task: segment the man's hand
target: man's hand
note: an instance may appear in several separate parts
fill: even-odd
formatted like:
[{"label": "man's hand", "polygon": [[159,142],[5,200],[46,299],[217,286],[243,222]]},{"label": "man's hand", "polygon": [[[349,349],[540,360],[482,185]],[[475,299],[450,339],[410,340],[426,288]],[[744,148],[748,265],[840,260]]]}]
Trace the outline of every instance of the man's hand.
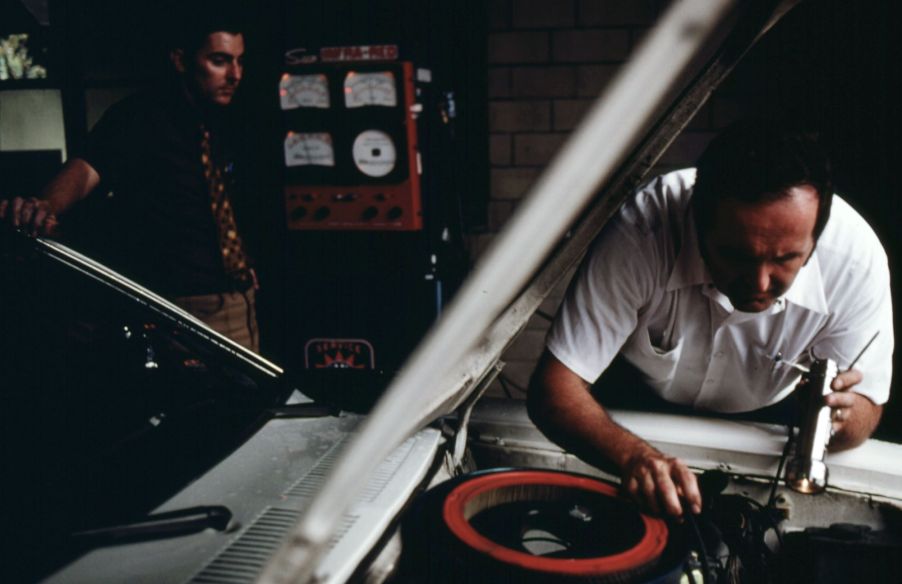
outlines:
[{"label": "man's hand", "polygon": [[665,455],[643,442],[637,446],[636,452],[629,457],[623,467],[622,478],[623,490],[641,506],[655,513],[680,516],[684,513],[681,500],[685,500],[691,512],[697,514],[701,512],[701,496],[695,476],[681,460]]},{"label": "man's hand", "polygon": [[17,197],[11,200],[0,201],[0,221],[4,221],[16,227],[22,228],[34,235],[53,235],[57,226],[57,214],[62,215],[76,203],[84,198],[100,184],[100,175],[87,161],[77,157],[69,160],[62,169],[48,184],[42,192],[40,198],[27,198]]},{"label": "man's hand", "polygon": [[863,379],[863,375],[860,371],[852,369],[839,373],[830,385],[833,392],[824,397],[824,403],[831,408],[832,412],[833,437],[830,442],[830,450],[835,451],[847,449],[857,446],[869,437],[876,428],[882,414],[882,406],[875,404],[863,395],[849,390],[860,383]]},{"label": "man's hand", "polygon": [[0,200],[0,219],[5,221],[16,227],[22,228],[32,235],[53,235],[58,224],[56,216],[48,201],[31,197],[27,198],[15,197],[13,200]]},{"label": "man's hand", "polygon": [[684,463],[675,458],[665,456],[639,437],[617,424],[591,395],[589,384],[546,351],[543,355],[531,381],[527,404],[530,417],[540,430],[549,438],[587,462],[612,472],[619,472],[622,478],[622,489],[648,511],[680,517],[684,512],[680,499],[684,499],[693,513],[701,511],[701,497],[695,477]]}]

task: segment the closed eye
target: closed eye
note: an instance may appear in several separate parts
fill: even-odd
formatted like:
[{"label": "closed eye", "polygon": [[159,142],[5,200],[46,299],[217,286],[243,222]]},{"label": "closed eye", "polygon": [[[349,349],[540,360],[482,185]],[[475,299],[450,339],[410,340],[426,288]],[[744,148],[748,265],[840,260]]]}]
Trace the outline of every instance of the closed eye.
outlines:
[{"label": "closed eye", "polygon": [[210,62],[217,66],[222,66],[229,63],[234,59],[231,55],[223,53],[214,53],[208,56]]},{"label": "closed eye", "polygon": [[784,264],[789,263],[798,259],[802,256],[800,253],[795,252],[776,257],[774,260],[775,263],[780,264]]}]

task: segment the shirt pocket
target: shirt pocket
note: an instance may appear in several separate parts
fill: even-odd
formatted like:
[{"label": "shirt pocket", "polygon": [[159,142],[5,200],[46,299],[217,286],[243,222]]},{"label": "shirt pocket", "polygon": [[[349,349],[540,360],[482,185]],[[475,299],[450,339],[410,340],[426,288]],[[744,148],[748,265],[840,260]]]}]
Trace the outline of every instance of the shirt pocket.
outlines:
[{"label": "shirt pocket", "polygon": [[658,347],[652,343],[647,328],[643,326],[634,334],[634,341],[629,351],[623,356],[642,372],[650,384],[662,389],[669,385],[675,375],[684,344],[682,339],[676,340],[674,346],[669,348]]},{"label": "shirt pocket", "polygon": [[804,353],[798,354],[792,349],[782,351],[774,342],[768,346],[754,345],[747,356],[748,376],[755,382],[751,384],[758,399],[768,403],[781,399],[792,389],[799,380],[801,373],[789,364],[804,361]]}]

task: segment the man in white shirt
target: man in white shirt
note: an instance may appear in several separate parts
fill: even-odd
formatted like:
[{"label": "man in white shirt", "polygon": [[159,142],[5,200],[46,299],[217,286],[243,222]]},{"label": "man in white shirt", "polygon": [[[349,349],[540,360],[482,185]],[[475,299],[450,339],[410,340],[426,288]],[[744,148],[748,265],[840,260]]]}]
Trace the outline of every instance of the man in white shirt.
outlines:
[{"label": "man in white shirt", "polygon": [[[868,438],[876,427],[889,393],[893,344],[892,317],[887,258],[877,238],[865,221],[832,191],[828,160],[812,138],[760,120],[738,124],[724,132],[709,146],[695,170],[678,171],[654,179],[627,202],[601,233],[572,284],[548,337],[547,347],[530,386],[529,409],[534,422],[550,437],[591,463],[617,465],[625,491],[652,511],[679,516],[683,511],[680,497],[697,514],[702,502],[695,477],[681,460],[664,455],[614,422],[588,390],[618,354],[639,372],[642,382],[663,400],[695,409],[729,413],[756,411],[781,401],[792,392],[800,376],[787,362],[809,363],[813,356],[835,359],[841,371],[826,402],[833,410],[833,450],[851,448]],[[602,404],[606,395],[637,392],[636,386],[604,384],[595,388]],[[853,369],[843,372],[876,332],[879,336]]]}]

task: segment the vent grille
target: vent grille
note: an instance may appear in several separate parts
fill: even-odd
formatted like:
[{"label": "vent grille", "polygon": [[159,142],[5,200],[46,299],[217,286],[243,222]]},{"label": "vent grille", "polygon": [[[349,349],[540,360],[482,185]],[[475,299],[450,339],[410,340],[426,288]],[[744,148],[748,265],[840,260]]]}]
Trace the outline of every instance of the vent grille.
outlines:
[{"label": "vent grille", "polygon": [[[327,453],[323,455],[310,471],[302,477],[284,492],[284,496],[309,498],[316,494],[322,487],[329,473],[333,468],[338,459],[345,440],[342,440],[331,448]],[[358,499],[359,502],[371,503],[379,496],[395,474],[412,449],[415,439],[411,438],[406,441],[394,451],[383,463],[379,465]]]},{"label": "vent grille", "polygon": [[[267,507],[236,540],[229,545],[191,580],[191,584],[252,584],[302,515],[301,511],[290,509]],[[289,497],[309,498],[319,492],[337,461],[347,438],[334,444],[316,463],[312,468],[282,494]],[[377,468],[358,501],[371,503],[378,498],[409,454],[416,439],[409,439],[399,447]],[[328,544],[332,548],[344,537],[357,521],[359,516],[350,514],[344,516],[335,534]]]},{"label": "vent grille", "polygon": [[333,445],[316,463],[306,474],[301,477],[290,487],[284,493],[284,495],[294,497],[302,497],[309,498],[316,494],[322,487],[329,473],[334,466],[339,457],[341,449],[346,442],[347,438],[344,438]]},{"label": "vent grille", "polygon": [[415,440],[412,438],[407,440],[397,448],[393,452],[383,463],[378,466],[371,479],[366,486],[360,497],[361,501],[369,503],[375,501],[394,476],[398,469],[410,453]]},{"label": "vent grille", "polygon": [[281,543],[284,537],[297,521],[302,512],[287,509],[267,508],[238,539],[233,542],[199,573],[190,582],[198,584],[234,584],[253,583],[271,556]]},{"label": "vent grille", "polygon": [[334,548],[338,543],[348,532],[358,520],[359,516],[352,514],[347,514],[342,519],[336,532],[330,540],[328,546],[329,549]]},{"label": "vent grille", "polygon": [[[302,513],[298,511],[278,508],[267,508],[240,537],[227,547],[191,580],[191,584],[253,584],[270,558],[276,551]],[[342,520],[338,530],[329,543],[330,550],[347,533],[358,519],[358,515],[345,515]]]}]

